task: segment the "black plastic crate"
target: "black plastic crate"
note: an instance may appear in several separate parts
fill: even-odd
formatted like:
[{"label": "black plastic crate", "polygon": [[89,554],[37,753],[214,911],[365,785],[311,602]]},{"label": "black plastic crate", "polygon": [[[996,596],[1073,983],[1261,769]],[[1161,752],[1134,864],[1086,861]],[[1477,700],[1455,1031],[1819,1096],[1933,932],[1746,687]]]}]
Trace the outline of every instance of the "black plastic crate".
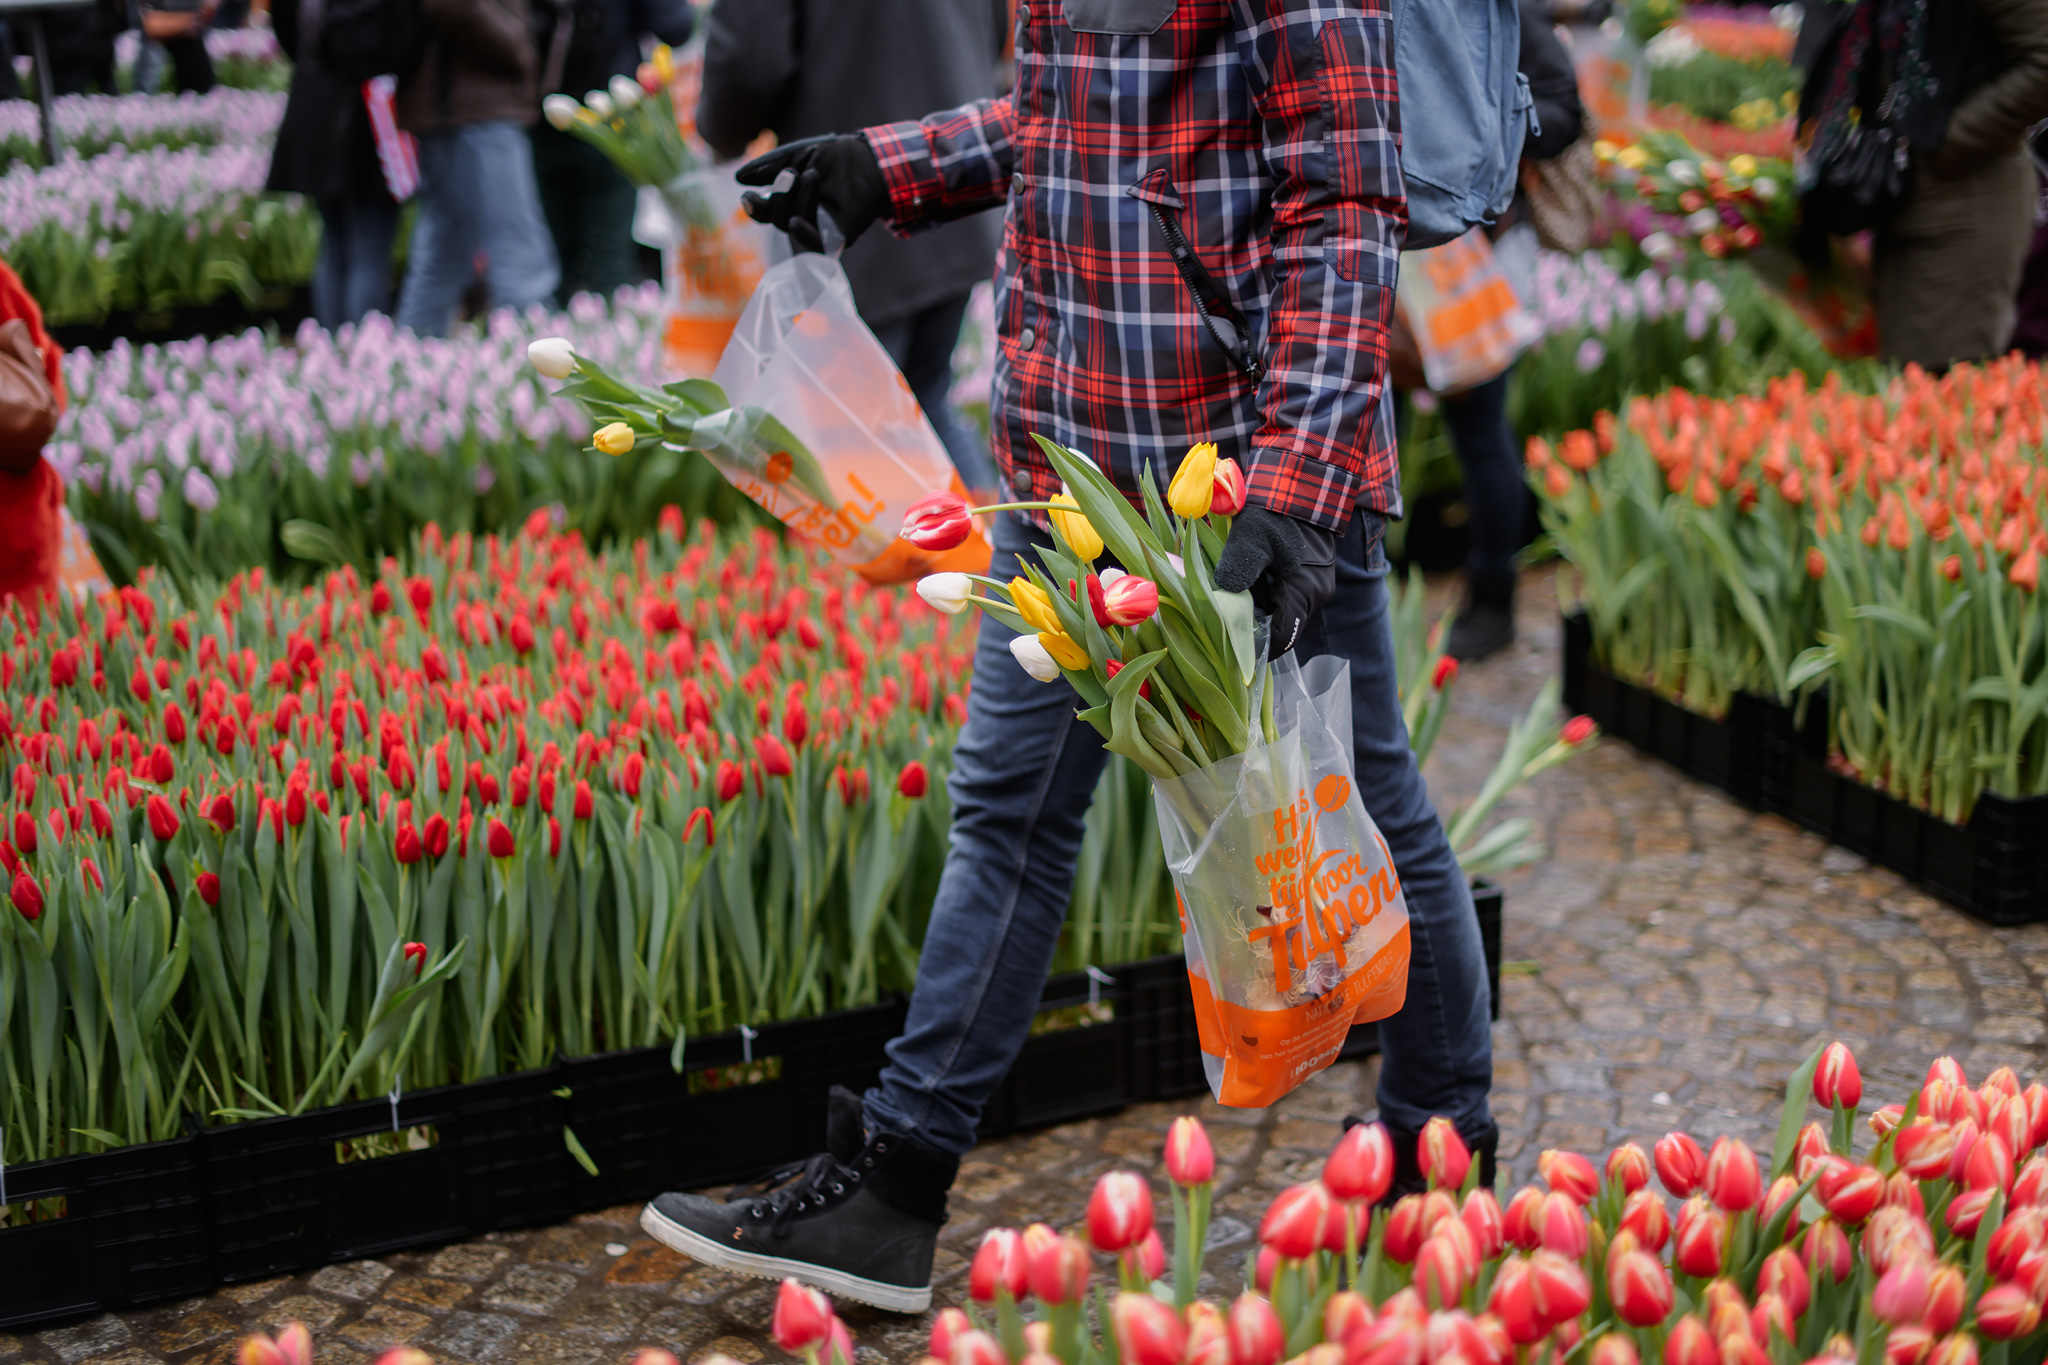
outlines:
[{"label": "black plastic crate", "polygon": [[597,1169],[594,1175],[579,1166],[570,1175],[569,1198],[577,1209],[640,1201],[665,1190],[690,1189],[743,1180],[819,1151],[825,1133],[827,1093],[835,1083],[858,1091],[872,1084],[884,1062],[884,1046],[902,1030],[906,1004],[897,999],[802,1020],[762,1025],[748,1036],[739,1029],[688,1041],[680,1073],[668,1047],[631,1050],[567,1061],[560,1067],[571,1128]]},{"label": "black plastic crate", "polygon": [[[1111,1111],[1135,1099],[1132,1062],[1132,973],[1122,967],[1050,977],[1041,998],[1038,1019],[1054,1026],[1031,1036],[984,1111],[978,1132],[985,1138]],[[1098,1022],[1082,1022],[1100,1005],[1111,1016]]]},{"label": "black plastic crate", "polygon": [[[316,1266],[508,1228],[557,1221],[572,1211],[567,1190],[571,1161],[563,1136],[564,1106],[553,1092],[562,1083],[555,1068],[401,1095],[395,1107],[389,1100],[364,1101],[292,1117],[251,1121],[204,1130],[194,1138],[204,1162],[205,1194],[216,1275],[226,1283],[300,1271]],[[387,1141],[401,1147],[430,1138],[433,1144],[381,1154]]]},{"label": "black plastic crate", "polygon": [[216,1283],[208,1241],[198,1153],[192,1138],[185,1138],[27,1164],[5,1170],[4,1199],[10,1203],[63,1199],[65,1216],[0,1231],[0,1328],[22,1327],[204,1293]]}]

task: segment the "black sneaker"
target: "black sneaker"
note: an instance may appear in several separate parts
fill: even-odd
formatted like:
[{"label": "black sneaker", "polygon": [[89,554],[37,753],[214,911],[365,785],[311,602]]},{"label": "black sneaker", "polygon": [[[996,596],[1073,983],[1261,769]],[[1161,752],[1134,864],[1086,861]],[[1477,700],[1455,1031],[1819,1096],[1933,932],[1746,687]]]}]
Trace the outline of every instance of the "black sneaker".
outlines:
[{"label": "black sneaker", "polygon": [[945,1220],[946,1193],[958,1171],[959,1160],[900,1134],[878,1133],[861,1141],[847,1141],[846,1110],[859,1099],[835,1086],[827,1140],[836,1148],[774,1173],[755,1185],[734,1190],[728,1203],[680,1192],[660,1195],[644,1209],[640,1224],[650,1236],[694,1260],[746,1275],[775,1279],[794,1277],[829,1294],[901,1313],[921,1313],[929,1307],[931,1273],[938,1231]]},{"label": "black sneaker", "polygon": [[1512,602],[1476,600],[1467,604],[1454,619],[1445,646],[1446,654],[1462,663],[1477,662],[1511,645],[1516,637]]}]

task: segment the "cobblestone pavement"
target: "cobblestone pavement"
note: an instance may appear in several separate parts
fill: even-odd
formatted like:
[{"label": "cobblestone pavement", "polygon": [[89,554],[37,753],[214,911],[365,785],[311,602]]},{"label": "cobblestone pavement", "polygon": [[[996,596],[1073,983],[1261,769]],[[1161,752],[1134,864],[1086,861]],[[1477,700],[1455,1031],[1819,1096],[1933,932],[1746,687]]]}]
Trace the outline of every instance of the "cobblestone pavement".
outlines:
[{"label": "cobblestone pavement", "polygon": [[[2048,928],[1993,930],[1774,817],[1757,816],[1614,741],[1541,778],[1503,810],[1532,818],[1551,847],[1550,857],[1507,878],[1505,1013],[1496,1030],[1496,1109],[1514,1176],[1527,1177],[1544,1146],[1601,1150],[1627,1137],[1651,1140],[1673,1127],[1766,1141],[1786,1073],[1818,1042],[1839,1035],[1858,1049],[1875,1103],[1901,1096],[1935,1054],[1955,1053],[1974,1076],[2007,1062],[2029,1077],[2041,1070]],[[321,1365],[356,1365],[390,1343],[415,1342],[443,1361],[496,1365],[614,1365],[643,1345],[667,1346],[688,1361],[716,1349],[745,1361],[780,1359],[765,1337],[774,1287],[688,1264],[638,1233],[635,1208],[617,1208],[549,1228],[329,1268],[305,1276],[226,1288],[210,1297],[0,1341],[0,1365],[226,1365],[239,1333],[300,1318],[316,1331]],[[1208,1122],[1220,1161],[1209,1291],[1235,1294],[1258,1215],[1273,1192],[1314,1172],[1346,1115],[1371,1105],[1373,1065],[1335,1066],[1268,1111],[1224,1111],[1211,1103],[1161,1104],[983,1145],[964,1166],[938,1259],[939,1302],[964,1296],[966,1259],[985,1227],[1042,1219],[1064,1227],[1080,1221],[1095,1176],[1121,1164],[1157,1174],[1159,1144],[1170,1116],[1191,1108]],[[1549,573],[1525,585],[1521,645],[1465,673],[1430,778],[1446,810],[1478,789],[1509,725],[1558,669],[1556,600]],[[916,1359],[926,1323],[850,1308],[863,1363]]]}]

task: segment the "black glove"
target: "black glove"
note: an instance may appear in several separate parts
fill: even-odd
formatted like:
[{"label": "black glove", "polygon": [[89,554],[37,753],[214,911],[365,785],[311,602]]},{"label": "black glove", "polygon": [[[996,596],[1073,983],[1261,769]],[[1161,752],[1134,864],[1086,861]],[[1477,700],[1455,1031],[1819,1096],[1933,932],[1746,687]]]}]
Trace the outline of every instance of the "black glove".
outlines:
[{"label": "black glove", "polygon": [[785,231],[795,252],[823,252],[824,244],[818,221],[819,208],[827,209],[849,245],[889,208],[889,194],[874,152],[862,135],[823,135],[791,142],[745,164],[735,174],[740,185],[771,186],[784,169],[795,172],[795,182],[788,190],[767,195],[745,193],[741,201],[752,218]]},{"label": "black glove", "polygon": [[1334,592],[1336,533],[1262,507],[1248,506],[1233,518],[1228,539],[1216,567],[1216,585],[1225,591],[1252,591],[1255,606],[1271,616],[1268,657],[1276,659],[1294,648],[1304,624]]}]

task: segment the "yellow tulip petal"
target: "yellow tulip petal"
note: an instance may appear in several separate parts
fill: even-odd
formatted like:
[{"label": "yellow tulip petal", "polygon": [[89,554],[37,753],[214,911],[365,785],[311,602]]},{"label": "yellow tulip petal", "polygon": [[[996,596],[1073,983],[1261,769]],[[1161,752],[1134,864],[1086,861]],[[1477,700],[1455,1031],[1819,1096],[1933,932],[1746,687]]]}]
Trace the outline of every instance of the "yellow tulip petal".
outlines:
[{"label": "yellow tulip petal", "polygon": [[1065,634],[1054,631],[1038,633],[1037,639],[1052,657],[1064,668],[1077,671],[1088,669],[1090,657],[1086,650]]},{"label": "yellow tulip petal", "polygon": [[1035,631],[1057,634],[1061,631],[1060,621],[1047,594],[1021,575],[1010,580],[1009,591],[1015,609]]},{"label": "yellow tulip petal", "polygon": [[1197,518],[1208,515],[1213,495],[1214,473],[1218,458],[1217,448],[1214,443],[1202,442],[1190,448],[1172,479],[1168,489],[1167,502],[1175,514],[1184,518]]},{"label": "yellow tulip petal", "polygon": [[[1092,561],[1102,554],[1105,547],[1102,539],[1086,516],[1079,511],[1077,500],[1064,492],[1054,496],[1049,500],[1055,507],[1050,513],[1051,519],[1069,548],[1085,561]],[[1061,508],[1073,508],[1071,512],[1057,510]]]}]

